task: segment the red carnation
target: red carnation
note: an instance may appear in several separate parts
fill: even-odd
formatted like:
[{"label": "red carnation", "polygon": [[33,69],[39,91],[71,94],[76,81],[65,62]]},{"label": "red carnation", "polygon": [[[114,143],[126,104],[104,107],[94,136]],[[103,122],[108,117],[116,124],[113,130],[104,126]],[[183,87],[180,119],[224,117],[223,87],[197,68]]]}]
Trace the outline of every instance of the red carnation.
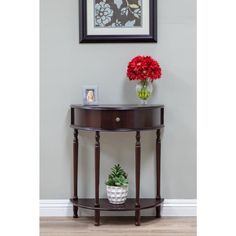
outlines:
[{"label": "red carnation", "polygon": [[127,70],[127,75],[130,80],[145,80],[149,79],[153,80],[158,79],[161,77],[161,68],[158,62],[151,57],[149,56],[138,56],[134,58],[129,62]]}]

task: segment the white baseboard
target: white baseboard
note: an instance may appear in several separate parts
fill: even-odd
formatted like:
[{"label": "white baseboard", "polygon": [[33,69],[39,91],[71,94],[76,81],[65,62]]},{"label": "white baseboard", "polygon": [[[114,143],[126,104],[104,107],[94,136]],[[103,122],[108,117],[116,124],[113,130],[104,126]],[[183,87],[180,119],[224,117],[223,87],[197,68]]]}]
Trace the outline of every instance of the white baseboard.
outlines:
[{"label": "white baseboard", "polygon": [[[162,211],[161,215],[164,216],[176,216],[180,217],[185,216],[196,216],[196,211],[197,203],[196,199],[165,199],[165,200],[162,207]],[[72,205],[69,200],[40,200],[40,216],[43,217],[55,216],[59,217],[72,216]],[[135,213],[131,212],[104,212],[106,211],[102,212],[101,213],[102,216],[131,216]],[[93,216],[94,212],[90,210],[81,209],[80,211],[79,209],[79,215],[82,216]],[[155,209],[149,209],[147,210],[142,210],[142,215],[145,216],[154,216],[155,212]]]}]

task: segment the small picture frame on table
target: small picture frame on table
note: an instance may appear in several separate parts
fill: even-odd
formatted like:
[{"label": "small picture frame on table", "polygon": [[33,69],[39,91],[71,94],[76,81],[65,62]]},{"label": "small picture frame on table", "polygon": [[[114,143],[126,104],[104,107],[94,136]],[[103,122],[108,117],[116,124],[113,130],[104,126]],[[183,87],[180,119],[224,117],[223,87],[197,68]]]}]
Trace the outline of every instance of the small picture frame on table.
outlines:
[{"label": "small picture frame on table", "polygon": [[83,105],[97,105],[98,103],[98,86],[83,86]]}]

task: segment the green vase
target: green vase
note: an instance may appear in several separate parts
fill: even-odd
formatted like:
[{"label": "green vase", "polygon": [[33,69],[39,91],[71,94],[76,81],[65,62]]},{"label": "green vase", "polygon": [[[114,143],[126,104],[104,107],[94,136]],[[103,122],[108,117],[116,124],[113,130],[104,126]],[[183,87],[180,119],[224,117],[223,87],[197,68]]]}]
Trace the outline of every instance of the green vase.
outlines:
[{"label": "green vase", "polygon": [[141,80],[137,83],[136,88],[136,94],[137,96],[140,100],[142,105],[143,105],[147,104],[148,100],[150,97],[152,93],[153,89],[152,81],[148,79],[149,80]]}]

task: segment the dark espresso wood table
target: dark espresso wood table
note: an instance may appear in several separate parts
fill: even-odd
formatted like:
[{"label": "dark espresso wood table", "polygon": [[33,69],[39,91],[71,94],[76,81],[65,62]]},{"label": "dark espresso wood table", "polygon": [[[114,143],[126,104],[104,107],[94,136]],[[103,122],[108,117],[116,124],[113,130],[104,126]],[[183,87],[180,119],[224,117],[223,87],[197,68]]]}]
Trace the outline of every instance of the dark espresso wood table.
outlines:
[{"label": "dark espresso wood table", "polygon": [[[83,208],[90,209],[95,211],[95,225],[100,225],[100,211],[135,211],[135,224],[140,226],[140,211],[143,209],[156,208],[156,217],[160,218],[160,207],[164,199],[161,198],[160,193],[160,179],[161,145],[161,130],[164,126],[164,106],[162,105],[110,105],[87,106],[79,105],[71,105],[71,126],[74,130],[73,155],[73,177],[74,195],[72,199],[74,218],[78,218],[78,208]],[[127,132],[132,131],[136,132],[135,155],[135,167],[136,189],[136,195],[135,199],[128,199],[124,204],[118,205],[110,204],[108,200],[99,198],[99,186],[100,164],[100,131],[121,132]],[[78,150],[79,146],[78,133],[79,130],[91,131],[95,131],[95,199],[82,199],[78,198],[77,188],[78,182]],[[140,131],[144,130],[156,130],[156,198],[140,199],[140,172],[141,152]]]}]

